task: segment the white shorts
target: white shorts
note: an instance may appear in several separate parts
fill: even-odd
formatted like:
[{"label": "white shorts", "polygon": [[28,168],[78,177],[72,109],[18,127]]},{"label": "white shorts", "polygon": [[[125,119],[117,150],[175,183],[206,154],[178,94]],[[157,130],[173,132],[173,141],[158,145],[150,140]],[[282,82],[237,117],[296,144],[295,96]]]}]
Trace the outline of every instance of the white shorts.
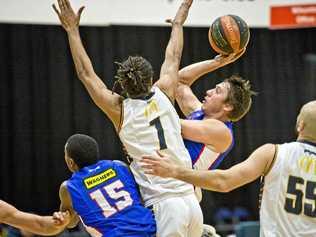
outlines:
[{"label": "white shorts", "polygon": [[196,198],[194,194],[190,194],[185,196],[179,197],[171,197],[161,201],[153,205],[153,209],[157,225],[157,237],[201,237],[203,229],[203,215],[199,203]]}]

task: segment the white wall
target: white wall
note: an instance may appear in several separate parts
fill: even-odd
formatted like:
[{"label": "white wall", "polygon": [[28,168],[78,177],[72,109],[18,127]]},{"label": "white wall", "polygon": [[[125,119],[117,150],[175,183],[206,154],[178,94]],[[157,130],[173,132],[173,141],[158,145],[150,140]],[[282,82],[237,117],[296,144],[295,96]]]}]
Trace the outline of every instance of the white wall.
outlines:
[{"label": "white wall", "polygon": [[[130,24],[135,25],[164,25],[164,19],[173,17],[182,0],[72,0],[71,2],[76,10],[82,5],[86,5],[82,18],[81,25],[87,25]],[[226,14],[236,14],[243,18],[250,26],[259,27],[267,27],[269,24],[269,9],[270,5],[316,3],[316,0],[194,0],[186,25],[193,26],[209,26],[216,17]],[[0,0],[1,5],[0,12],[0,22],[21,23],[48,24],[60,24],[51,7],[55,0]]]}]

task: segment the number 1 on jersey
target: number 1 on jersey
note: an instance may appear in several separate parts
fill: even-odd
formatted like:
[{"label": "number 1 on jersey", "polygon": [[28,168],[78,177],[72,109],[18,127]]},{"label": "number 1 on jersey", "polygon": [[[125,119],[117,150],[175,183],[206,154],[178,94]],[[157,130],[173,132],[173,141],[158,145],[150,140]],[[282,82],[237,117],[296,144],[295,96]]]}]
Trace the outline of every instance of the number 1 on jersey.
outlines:
[{"label": "number 1 on jersey", "polygon": [[155,126],[155,127],[157,131],[159,142],[160,147],[159,150],[166,149],[167,149],[166,141],[165,138],[164,133],[160,119],[160,117],[158,117],[156,118],[151,121],[150,122],[150,126]]}]

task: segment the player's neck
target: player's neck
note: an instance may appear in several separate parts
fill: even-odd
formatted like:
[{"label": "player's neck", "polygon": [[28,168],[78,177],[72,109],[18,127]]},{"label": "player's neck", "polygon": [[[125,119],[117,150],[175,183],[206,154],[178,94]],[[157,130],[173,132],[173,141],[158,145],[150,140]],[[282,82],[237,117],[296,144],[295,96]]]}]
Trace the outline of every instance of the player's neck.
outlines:
[{"label": "player's neck", "polygon": [[228,116],[221,114],[223,113],[217,113],[213,114],[205,114],[204,118],[207,119],[216,119],[223,122],[231,121],[226,117]]},{"label": "player's neck", "polygon": [[310,136],[304,135],[299,135],[297,139],[297,141],[305,141],[310,142],[316,144],[316,138]]}]

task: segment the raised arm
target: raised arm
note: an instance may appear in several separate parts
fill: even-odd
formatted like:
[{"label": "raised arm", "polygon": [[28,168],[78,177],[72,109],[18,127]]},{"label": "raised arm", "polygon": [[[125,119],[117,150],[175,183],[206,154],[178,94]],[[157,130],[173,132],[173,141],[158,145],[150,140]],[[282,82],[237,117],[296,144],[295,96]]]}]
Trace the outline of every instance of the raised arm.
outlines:
[{"label": "raised arm", "polygon": [[193,112],[201,107],[201,103],[191,90],[191,85],[197,80],[204,75],[235,61],[245,53],[245,49],[240,52],[241,53],[235,54],[231,54],[227,56],[222,55],[218,55],[213,59],[207,60],[192,64],[183,68],[179,72],[179,79],[178,84],[176,90],[176,100],[181,110],[186,116]]},{"label": "raised arm", "polygon": [[74,12],[68,0],[58,0],[58,3],[60,11],[57,8],[53,3],[53,8],[58,16],[63,27],[67,33],[70,47],[77,74],[80,80],[84,85],[94,102],[112,121],[116,128],[118,127],[119,123],[121,110],[120,101],[120,96],[117,94],[113,94],[111,90],[109,90],[100,78],[96,74],[93,68],[91,61],[86,52],[81,41],[79,30],[79,25],[80,17],[84,7],[82,7],[79,9],[77,14]]},{"label": "raised arm", "polygon": [[150,156],[143,157],[142,162],[144,163],[143,168],[146,170],[145,173],[157,175],[163,177],[170,177],[178,179],[202,188],[204,189],[221,192],[228,192],[253,181],[262,175],[266,174],[272,165],[274,157],[276,153],[276,145],[271,144],[267,144],[260,147],[253,152],[248,159],[226,170],[222,170],[202,171],[184,168],[177,165],[172,162],[171,159],[167,159],[162,156],[158,157]]},{"label": "raised arm", "polygon": [[38,235],[55,235],[61,232],[69,222],[69,213],[63,212],[55,213],[55,217],[53,216],[41,216],[33,214],[20,211],[11,205],[5,202],[0,200],[0,223],[4,223],[15,227],[21,229],[25,230]]},{"label": "raised arm", "polygon": [[167,94],[172,101],[174,100],[175,96],[175,90],[178,79],[178,73],[183,47],[183,25],[186,19],[191,5],[194,0],[184,0],[181,5],[177,12],[175,17],[172,22],[172,29],[170,39],[167,46],[165,53],[165,59],[162,65],[160,73],[160,77],[156,84],[157,86]]}]

